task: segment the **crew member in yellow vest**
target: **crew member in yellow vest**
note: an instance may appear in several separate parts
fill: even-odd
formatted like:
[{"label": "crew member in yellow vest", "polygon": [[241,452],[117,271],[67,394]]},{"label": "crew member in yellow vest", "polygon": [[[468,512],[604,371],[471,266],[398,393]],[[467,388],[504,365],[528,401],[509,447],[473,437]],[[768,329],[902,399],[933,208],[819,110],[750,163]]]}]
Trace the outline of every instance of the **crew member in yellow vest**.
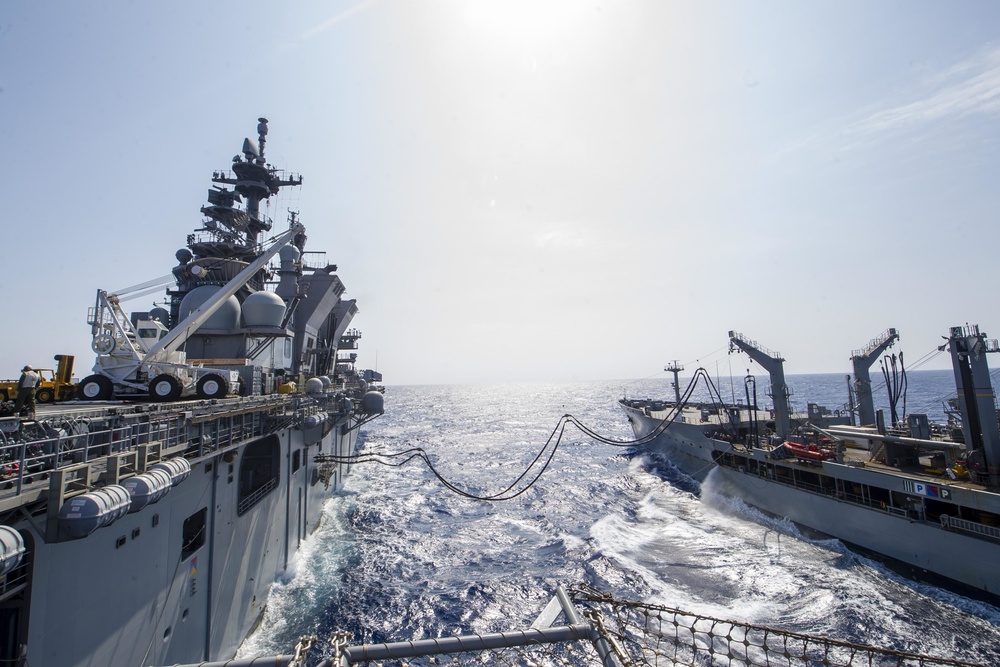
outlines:
[{"label": "crew member in yellow vest", "polygon": [[15,410],[15,415],[20,415],[23,408],[27,407],[28,414],[31,418],[35,418],[35,392],[41,380],[40,375],[32,369],[31,365],[25,365],[19,380]]}]

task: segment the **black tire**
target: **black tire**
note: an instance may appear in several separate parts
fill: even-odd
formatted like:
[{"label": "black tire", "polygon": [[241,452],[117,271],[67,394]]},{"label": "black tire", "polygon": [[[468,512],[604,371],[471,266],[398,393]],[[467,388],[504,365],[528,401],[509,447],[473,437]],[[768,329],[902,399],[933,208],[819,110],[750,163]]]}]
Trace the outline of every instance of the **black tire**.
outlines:
[{"label": "black tire", "polygon": [[5,402],[9,400],[9,396],[6,390],[0,390],[0,402]]},{"label": "black tire", "polygon": [[174,376],[167,374],[162,374],[155,377],[149,384],[149,396],[151,400],[159,402],[167,402],[176,400],[181,396],[182,387],[179,380]]},{"label": "black tire", "polygon": [[196,384],[196,392],[198,397],[204,399],[210,399],[223,398],[228,395],[230,390],[229,384],[221,375],[214,373],[210,373],[201,377]]},{"label": "black tire", "polygon": [[77,398],[84,401],[101,400],[107,400],[111,398],[113,394],[114,388],[112,381],[108,378],[102,375],[92,375],[85,378],[81,381],[77,387]]},{"label": "black tire", "polygon": [[40,388],[36,393],[35,398],[38,403],[53,403],[55,398],[53,389],[47,388]]}]

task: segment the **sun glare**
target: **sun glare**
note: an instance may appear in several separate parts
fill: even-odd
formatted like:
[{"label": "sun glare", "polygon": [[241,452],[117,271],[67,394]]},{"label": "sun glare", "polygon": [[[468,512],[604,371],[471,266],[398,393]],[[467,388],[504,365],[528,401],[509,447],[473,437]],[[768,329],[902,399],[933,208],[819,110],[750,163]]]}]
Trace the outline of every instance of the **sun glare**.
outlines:
[{"label": "sun glare", "polygon": [[570,0],[544,2],[525,0],[510,0],[503,2],[493,2],[481,0],[463,3],[464,21],[469,28],[482,34],[505,39],[514,36],[532,42],[551,42],[580,36],[590,22],[600,16],[600,5]]}]

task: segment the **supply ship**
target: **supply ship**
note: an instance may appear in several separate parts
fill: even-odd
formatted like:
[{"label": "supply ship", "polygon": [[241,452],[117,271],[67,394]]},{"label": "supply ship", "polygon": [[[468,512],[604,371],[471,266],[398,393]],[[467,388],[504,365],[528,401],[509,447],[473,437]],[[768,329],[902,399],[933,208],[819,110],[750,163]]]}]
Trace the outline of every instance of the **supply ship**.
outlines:
[{"label": "supply ship", "polygon": [[620,400],[640,445],[663,454],[683,470],[703,482],[707,477],[719,490],[773,515],[785,517],[806,528],[836,538],[858,551],[876,556],[906,574],[1000,605],[1000,454],[1000,434],[996,404],[986,354],[1000,351],[1000,346],[974,326],[953,327],[943,348],[950,351],[957,391],[955,424],[931,424],[924,414],[912,414],[899,423],[887,423],[873,407],[868,366],[899,337],[892,328],[853,354],[856,402],[844,415],[830,415],[813,404],[807,415],[790,415],[782,358],[736,332],[729,332],[731,350],[743,351],[768,371],[773,408],[758,406],[751,376],[747,377],[746,403],[690,402],[691,386],[683,397],[677,387],[674,401]]},{"label": "supply ship", "polygon": [[[318,527],[325,498],[341,485],[358,442],[359,428],[384,411],[378,372],[356,369],[359,330],[349,328],[358,308],[325,255],[306,250],[305,227],[292,211],[287,228],[268,240],[273,221],[261,213],[261,202],[303,181],[265,162],[267,119],[260,118],[257,139],[246,139],[229,170],[214,172],[201,227],[187,236],[168,281],[151,281],[117,293],[99,290],[88,317],[96,359],[92,373],[76,385],[78,400],[39,407],[34,415],[0,417],[0,662],[37,667],[79,665],[123,666],[180,664],[229,659],[262,616],[269,588],[288,566],[305,538]],[[125,313],[124,299],[165,288],[165,302],[149,311]]]}]

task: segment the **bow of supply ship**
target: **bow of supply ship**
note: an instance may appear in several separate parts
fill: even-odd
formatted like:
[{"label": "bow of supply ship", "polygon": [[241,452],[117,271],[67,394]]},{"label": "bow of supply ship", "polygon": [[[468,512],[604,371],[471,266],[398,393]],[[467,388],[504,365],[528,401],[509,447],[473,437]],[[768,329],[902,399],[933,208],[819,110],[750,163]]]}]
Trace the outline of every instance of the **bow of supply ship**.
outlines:
[{"label": "bow of supply ship", "polygon": [[725,403],[716,390],[713,401],[689,401],[697,381],[712,382],[701,369],[682,396],[677,381],[678,365],[665,369],[675,373],[675,400],[622,399],[620,403],[634,430],[638,446],[662,454],[689,475],[772,515],[788,518],[800,526],[837,538],[858,551],[875,556],[903,573],[1000,605],[1000,430],[997,407],[986,356],[1000,350],[1000,346],[974,326],[953,327],[940,351],[949,350],[957,389],[948,424],[934,424],[923,414],[911,414],[897,421],[887,420],[873,405],[869,367],[899,336],[892,328],[852,354],[855,378],[847,409],[837,415],[811,403],[807,414],[790,413],[782,357],[735,332],[729,332],[731,349],[745,352],[769,373],[772,407],[758,405],[754,376],[747,375],[745,403]]},{"label": "bow of supply ship", "polygon": [[[360,332],[349,327],[358,307],[323,254],[306,251],[305,227],[291,211],[287,229],[267,241],[273,222],[261,213],[260,203],[303,180],[265,162],[266,119],[260,118],[257,141],[247,138],[229,170],[214,173],[201,227],[188,236],[169,281],[151,281],[119,293],[99,290],[89,317],[96,359],[92,373],[76,386],[78,400],[39,406],[34,414],[0,417],[0,662],[35,667],[81,665],[122,666],[189,663],[228,659],[262,616],[269,588],[287,567],[305,538],[319,526],[324,499],[341,485],[358,442],[359,428],[384,411],[379,373],[355,368]],[[124,298],[166,288],[165,302],[147,312],[124,312]]]}]

